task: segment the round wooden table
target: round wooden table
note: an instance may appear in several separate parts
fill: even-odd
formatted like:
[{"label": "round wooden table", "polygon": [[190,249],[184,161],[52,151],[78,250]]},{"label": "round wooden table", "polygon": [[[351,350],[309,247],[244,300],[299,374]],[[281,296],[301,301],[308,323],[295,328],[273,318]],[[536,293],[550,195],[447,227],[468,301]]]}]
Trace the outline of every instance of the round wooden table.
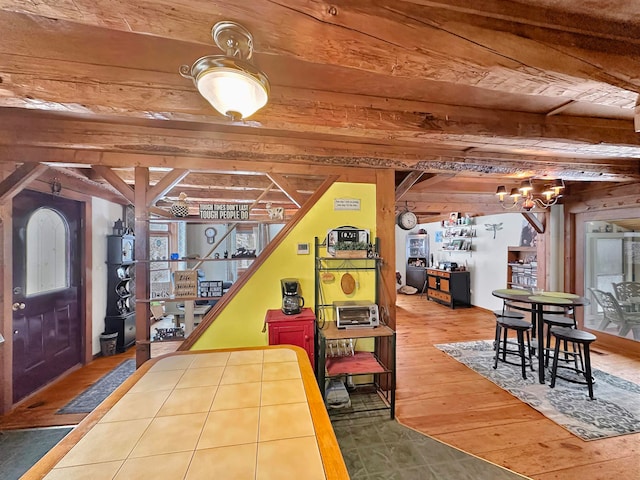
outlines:
[{"label": "round wooden table", "polygon": [[532,315],[532,322],[536,328],[538,367],[539,383],[545,383],[544,354],[544,323],[543,319],[544,307],[554,306],[555,307],[573,308],[590,304],[589,300],[576,294],[563,292],[545,292],[538,294],[534,294],[527,290],[515,289],[500,289],[492,291],[492,295],[501,299],[524,304],[529,304]]}]

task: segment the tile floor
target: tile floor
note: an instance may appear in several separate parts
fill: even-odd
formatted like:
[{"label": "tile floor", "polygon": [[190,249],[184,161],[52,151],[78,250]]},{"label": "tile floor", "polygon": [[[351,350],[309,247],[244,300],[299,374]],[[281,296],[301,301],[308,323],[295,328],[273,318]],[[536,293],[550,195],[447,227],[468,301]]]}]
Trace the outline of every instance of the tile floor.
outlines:
[{"label": "tile floor", "polygon": [[[527,478],[520,475],[473,456],[408,428],[389,418],[389,410],[379,410],[385,406],[376,394],[351,395],[353,413],[343,410],[330,411],[331,420],[339,445],[352,480],[522,480]],[[377,410],[361,411],[365,408],[380,408]]]},{"label": "tile floor", "polygon": [[136,384],[61,460],[45,478],[71,480],[79,478],[103,479],[182,478],[190,479],[213,478],[281,479],[286,478],[325,479],[324,471],[295,351],[287,349],[273,349],[184,355],[160,359]]},{"label": "tile floor", "polygon": [[437,480],[513,480],[526,478],[455,449],[405,427],[379,414],[372,418],[349,419],[345,417],[333,426],[352,480]]}]

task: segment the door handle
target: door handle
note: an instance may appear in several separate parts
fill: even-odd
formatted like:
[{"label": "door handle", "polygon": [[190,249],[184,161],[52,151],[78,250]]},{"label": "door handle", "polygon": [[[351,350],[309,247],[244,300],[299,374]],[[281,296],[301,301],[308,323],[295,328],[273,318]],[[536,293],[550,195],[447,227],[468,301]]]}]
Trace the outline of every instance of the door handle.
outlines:
[{"label": "door handle", "polygon": [[12,310],[15,311],[21,310],[25,309],[26,306],[25,303],[21,303],[15,302],[12,306]]}]

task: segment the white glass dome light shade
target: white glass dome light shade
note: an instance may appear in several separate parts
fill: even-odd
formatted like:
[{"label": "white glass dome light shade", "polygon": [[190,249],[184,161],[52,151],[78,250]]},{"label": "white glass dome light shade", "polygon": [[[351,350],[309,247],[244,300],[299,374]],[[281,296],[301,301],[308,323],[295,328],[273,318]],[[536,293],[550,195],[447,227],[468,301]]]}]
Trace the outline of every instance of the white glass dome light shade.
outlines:
[{"label": "white glass dome light shade", "polygon": [[197,60],[191,68],[192,77],[201,95],[217,110],[222,114],[237,119],[247,118],[266,105],[270,91],[270,86],[266,76],[250,64],[241,60],[224,56],[208,56]]}]

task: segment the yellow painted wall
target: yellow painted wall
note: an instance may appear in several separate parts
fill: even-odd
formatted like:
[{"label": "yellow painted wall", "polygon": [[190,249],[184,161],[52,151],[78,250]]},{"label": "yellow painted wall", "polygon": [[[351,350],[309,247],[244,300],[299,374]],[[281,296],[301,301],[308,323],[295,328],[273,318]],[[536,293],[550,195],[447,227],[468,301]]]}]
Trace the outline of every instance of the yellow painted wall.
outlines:
[{"label": "yellow painted wall", "polygon": [[[376,203],[376,185],[367,184],[335,183],[290,233],[206,331],[193,346],[193,350],[268,345],[267,333],[262,333],[265,314],[268,309],[279,309],[281,305],[281,294],[280,279],[290,277],[298,278],[301,284],[301,293],[305,300],[305,307],[314,308],[314,237],[318,236],[321,242],[331,228],[347,225],[370,230],[371,237],[375,239]],[[360,285],[349,299],[367,298],[373,298],[361,292],[373,291],[374,279],[370,274],[351,272]],[[361,211],[334,211],[333,205],[336,198],[360,199]],[[339,288],[339,271],[334,285],[327,285],[325,303],[329,303],[335,300],[347,299]],[[300,255],[296,253],[298,243],[310,243],[310,255]]]}]

